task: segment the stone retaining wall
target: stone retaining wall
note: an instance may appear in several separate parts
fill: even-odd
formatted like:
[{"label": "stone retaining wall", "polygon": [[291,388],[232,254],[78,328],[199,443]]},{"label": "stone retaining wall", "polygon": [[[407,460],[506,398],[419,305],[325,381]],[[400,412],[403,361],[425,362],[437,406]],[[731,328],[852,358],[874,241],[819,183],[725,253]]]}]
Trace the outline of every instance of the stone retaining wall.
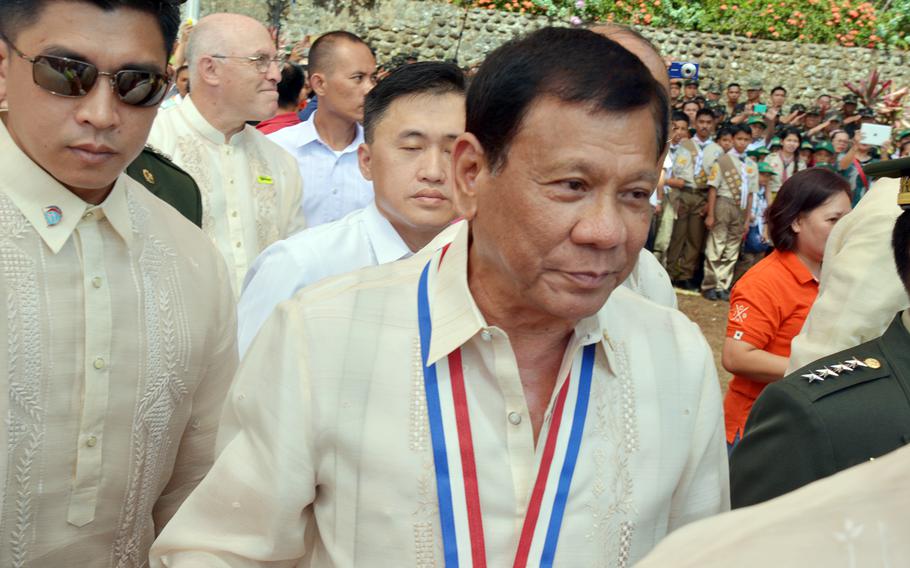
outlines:
[{"label": "stone retaining wall", "polygon": [[[524,33],[548,25],[566,25],[543,18],[479,9],[465,10],[450,4],[409,0],[376,0],[369,4],[319,0],[297,0],[284,26],[284,35],[289,39],[336,29],[347,29],[367,39],[376,50],[381,62],[397,54],[417,53],[421,58],[454,58],[457,54],[460,65],[469,65],[479,62],[490,51],[505,41]],[[884,77],[892,79],[899,85],[910,85],[910,53],[757,40],[740,37],[644,27],[639,30],[657,45],[665,55],[676,60],[697,61],[701,63],[703,84],[714,81],[726,84],[732,81],[743,82],[754,77],[762,80],[767,91],[780,84],[790,91],[791,102],[809,100],[823,92],[846,94],[843,82],[864,77],[870,68],[877,67]],[[265,21],[265,3],[260,0],[202,0],[203,14],[221,10],[244,13]]]}]

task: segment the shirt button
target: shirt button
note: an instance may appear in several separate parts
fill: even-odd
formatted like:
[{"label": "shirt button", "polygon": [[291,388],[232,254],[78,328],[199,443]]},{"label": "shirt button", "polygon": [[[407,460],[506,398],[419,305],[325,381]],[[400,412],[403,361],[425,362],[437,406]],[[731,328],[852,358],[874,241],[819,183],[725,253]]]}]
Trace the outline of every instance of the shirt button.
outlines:
[{"label": "shirt button", "polygon": [[237,211],[233,211],[231,214],[231,216],[235,218],[238,217],[239,213]]},{"label": "shirt button", "polygon": [[92,284],[94,288],[101,288],[102,284],[103,281],[101,277],[94,277],[92,280]]},{"label": "shirt button", "polygon": [[520,413],[516,412],[510,412],[508,415],[508,420],[512,425],[516,425],[516,426],[520,424],[522,419]]},{"label": "shirt button", "polygon": [[481,333],[481,337],[483,341],[487,341],[487,342],[491,341],[492,337],[492,334],[487,330],[483,330]]},{"label": "shirt button", "polygon": [[92,219],[90,218],[94,217],[94,213],[91,211],[89,211],[84,214],[82,218],[85,220]]},{"label": "shirt button", "polygon": [[234,180],[232,179],[230,179],[228,180],[229,184],[233,185],[234,184]]},{"label": "shirt button", "polygon": [[242,242],[237,242],[236,245],[237,248],[242,248]]},{"label": "shirt button", "polygon": [[86,445],[91,448],[95,447],[97,444],[97,439],[95,436],[91,436],[86,440]]},{"label": "shirt button", "polygon": [[338,189],[337,188],[333,188],[332,191],[333,194],[337,194],[338,193]]},{"label": "shirt button", "polygon": [[99,357],[98,357],[94,360],[93,364],[94,368],[98,370],[101,370],[105,368],[105,362],[103,358]]}]

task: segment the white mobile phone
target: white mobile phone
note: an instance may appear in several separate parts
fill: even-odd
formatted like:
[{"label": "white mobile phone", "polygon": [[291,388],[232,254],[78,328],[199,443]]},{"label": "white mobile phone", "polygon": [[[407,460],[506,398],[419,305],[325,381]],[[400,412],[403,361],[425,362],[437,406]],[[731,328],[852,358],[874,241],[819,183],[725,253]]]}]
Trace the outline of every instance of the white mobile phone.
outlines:
[{"label": "white mobile phone", "polygon": [[892,127],[885,125],[866,123],[861,125],[861,140],[863,144],[874,146],[880,146],[887,142],[891,138]]}]

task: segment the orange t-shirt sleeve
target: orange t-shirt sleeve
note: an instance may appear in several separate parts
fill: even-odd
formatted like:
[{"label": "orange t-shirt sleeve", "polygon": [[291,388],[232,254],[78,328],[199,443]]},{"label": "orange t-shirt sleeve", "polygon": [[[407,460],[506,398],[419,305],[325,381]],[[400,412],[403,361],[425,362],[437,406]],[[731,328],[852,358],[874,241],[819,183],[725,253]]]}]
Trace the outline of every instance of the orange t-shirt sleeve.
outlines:
[{"label": "orange t-shirt sleeve", "polygon": [[780,327],[780,313],[772,290],[760,281],[740,280],[734,288],[731,295],[726,336],[735,340],[745,341],[757,348],[763,349],[772,341]]}]

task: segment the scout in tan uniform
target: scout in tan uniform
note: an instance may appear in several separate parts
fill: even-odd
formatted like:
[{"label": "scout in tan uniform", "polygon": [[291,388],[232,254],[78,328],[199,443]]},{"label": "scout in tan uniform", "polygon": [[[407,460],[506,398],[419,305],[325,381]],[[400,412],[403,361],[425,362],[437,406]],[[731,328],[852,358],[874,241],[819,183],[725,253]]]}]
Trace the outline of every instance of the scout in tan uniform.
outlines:
[{"label": "scout in tan uniform", "polygon": [[705,224],[710,233],[707,244],[702,293],[709,300],[728,299],[734,270],[743,236],[748,229],[749,217],[754,193],[758,192],[758,166],[744,153],[751,139],[749,127],[735,127],[733,150],[720,158],[712,165],[711,172],[707,182],[709,191]]},{"label": "scout in tan uniform", "polygon": [[707,199],[707,177],[713,164],[725,151],[710,139],[714,121],[712,110],[701,109],[696,116],[696,137],[680,143],[673,168],[673,178],[684,179],[685,185],[680,189],[676,212],[677,216],[667,255],[667,269],[676,286],[689,289],[696,289],[691,281],[701,253],[704,247],[705,229],[703,220]]}]

